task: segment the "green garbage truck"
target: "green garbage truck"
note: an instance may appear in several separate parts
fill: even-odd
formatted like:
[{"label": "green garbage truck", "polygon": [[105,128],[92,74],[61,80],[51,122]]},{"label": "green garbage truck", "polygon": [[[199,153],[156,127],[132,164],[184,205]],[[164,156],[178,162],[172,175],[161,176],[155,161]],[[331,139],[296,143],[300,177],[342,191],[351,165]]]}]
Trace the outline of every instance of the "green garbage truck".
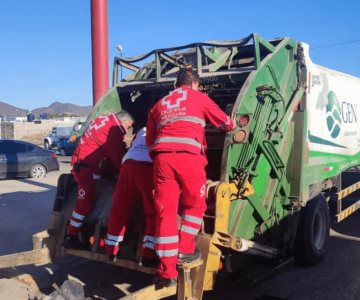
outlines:
[{"label": "green garbage truck", "polygon": [[[176,47],[155,50],[140,56],[130,58],[114,57],[113,86],[94,107],[87,119],[87,123],[100,114],[125,109],[133,115],[138,125],[146,125],[147,112],[152,105],[173,89],[177,72],[184,66],[190,66],[199,74],[202,91],[209,95],[226,113],[235,115],[236,129],[226,134],[209,125],[206,126],[207,152],[207,209],[204,215],[202,229],[197,238],[197,245],[202,253],[201,261],[183,266],[179,271],[178,286],[157,290],[152,285],[131,295],[126,299],[157,299],[177,293],[178,299],[201,299],[204,291],[213,289],[217,274],[221,268],[233,271],[255,262],[257,257],[280,262],[289,257],[295,257],[297,261],[310,265],[318,263],[325,255],[329,236],[330,224],[329,204],[335,205],[336,212],[335,219],[339,222],[360,208],[360,202],[352,201],[351,206],[346,203],[347,196],[354,192],[360,187],[360,182],[344,187],[342,183],[342,173],[360,166],[360,112],[358,107],[360,91],[360,79],[352,76],[322,67],[311,61],[308,44],[289,38],[278,38],[268,41],[255,34],[239,40],[202,42]],[[114,186],[114,180],[108,179],[99,180],[96,207],[87,221],[89,228],[84,227],[92,247],[90,251],[63,249],[62,242],[74,203],[76,187],[70,174],[60,176],[50,228],[46,233],[39,233],[34,251],[49,251],[51,259],[65,253],[102,261],[107,260],[101,245],[101,239],[106,232],[107,217],[111,206],[111,196]],[[120,257],[114,264],[151,274],[155,270],[140,266],[139,251],[129,251],[126,257]],[[141,226],[132,229],[136,234],[129,234],[127,244],[132,245],[141,239]]]}]

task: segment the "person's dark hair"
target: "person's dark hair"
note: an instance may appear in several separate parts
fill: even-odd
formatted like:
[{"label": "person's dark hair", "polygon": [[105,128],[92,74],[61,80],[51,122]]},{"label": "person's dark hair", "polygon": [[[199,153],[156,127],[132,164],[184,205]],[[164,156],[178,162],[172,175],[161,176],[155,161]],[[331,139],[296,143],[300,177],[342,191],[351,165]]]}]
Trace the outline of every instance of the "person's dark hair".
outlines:
[{"label": "person's dark hair", "polygon": [[175,86],[178,87],[183,86],[181,85],[191,86],[192,83],[201,81],[197,73],[189,69],[181,69],[178,73]]}]

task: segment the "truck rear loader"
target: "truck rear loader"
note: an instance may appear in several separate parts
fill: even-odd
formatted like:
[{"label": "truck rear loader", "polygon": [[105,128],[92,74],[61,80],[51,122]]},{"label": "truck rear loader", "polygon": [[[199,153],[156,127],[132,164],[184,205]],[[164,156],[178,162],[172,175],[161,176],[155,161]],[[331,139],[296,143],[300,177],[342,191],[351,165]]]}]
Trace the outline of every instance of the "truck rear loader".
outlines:
[{"label": "truck rear loader", "polygon": [[[207,94],[228,114],[234,114],[237,126],[232,132],[224,133],[209,125],[206,126],[207,154],[207,209],[204,215],[202,229],[197,238],[197,246],[202,252],[202,260],[179,268],[178,286],[156,290],[154,286],[149,286],[123,299],[157,299],[176,294],[178,299],[201,299],[204,291],[213,289],[217,274],[223,265],[223,271],[235,272],[256,262],[256,257],[280,263],[290,257],[309,265],[317,264],[325,256],[330,228],[329,202],[337,206],[336,221],[340,222],[360,207],[360,201],[348,205],[342,200],[360,187],[360,182],[343,189],[341,180],[343,172],[356,169],[360,162],[360,132],[358,104],[360,92],[360,79],[316,65],[309,59],[309,45],[289,38],[279,38],[267,41],[255,33],[243,39],[228,41],[212,41],[156,50],[140,56],[129,58],[114,57],[113,86],[94,107],[87,120],[87,124],[96,116],[125,109],[133,115],[138,126],[146,126],[148,111],[154,103],[173,89],[177,73],[181,67],[191,65],[200,77],[202,90]],[[70,174],[63,174],[59,178],[55,202],[49,230],[34,235],[34,250],[28,253],[29,261],[46,262],[66,253],[91,259],[108,262],[101,240],[106,233],[107,220],[111,204],[111,196],[115,183],[114,179],[101,179],[98,184],[96,207],[85,223],[83,235],[89,238],[90,251],[65,249],[61,246],[76,198],[76,186]],[[151,274],[155,270],[141,266],[140,250],[138,246],[136,251],[124,251],[114,264]],[[141,242],[142,228],[140,224],[141,216],[133,216],[134,221],[121,249],[132,249]],[[0,267],[8,266],[0,260]],[[128,75],[121,79],[123,73]]]}]

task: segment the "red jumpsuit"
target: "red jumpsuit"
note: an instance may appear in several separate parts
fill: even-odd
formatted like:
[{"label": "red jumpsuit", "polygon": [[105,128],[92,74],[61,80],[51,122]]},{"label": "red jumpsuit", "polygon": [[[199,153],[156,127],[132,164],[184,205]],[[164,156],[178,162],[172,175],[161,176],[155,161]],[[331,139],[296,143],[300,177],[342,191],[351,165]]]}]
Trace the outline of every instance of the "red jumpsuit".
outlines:
[{"label": "red jumpsuit", "polygon": [[78,186],[78,192],[76,205],[71,217],[68,229],[68,234],[75,234],[80,232],[82,224],[85,218],[90,212],[94,204],[95,198],[95,190],[96,180],[103,176],[116,175],[121,164],[121,161],[125,152],[126,146],[123,140],[126,132],[120,121],[115,114],[105,114],[95,118],[90,124],[80,139],[78,144],[72,157],[71,164],[73,166],[72,173]]},{"label": "red jumpsuit", "polygon": [[122,165],[113,198],[113,205],[110,213],[107,236],[105,242],[107,255],[116,255],[119,249],[119,242],[123,241],[127,223],[133,210],[137,200],[142,200],[145,218],[144,241],[143,246],[142,257],[150,259],[155,257],[154,246],[154,239],[155,223],[154,221],[155,213],[152,195],[154,187],[153,180],[153,172],[152,161],[149,156],[148,149],[145,143],[146,128],[142,128],[135,137],[130,148],[124,157]]},{"label": "red jumpsuit", "polygon": [[[217,127],[227,131],[233,129],[233,121],[205,94],[185,86],[181,86],[156,103],[149,113],[146,141],[154,161],[154,174],[155,192],[154,196],[156,213],[156,236],[155,249],[160,261],[157,273],[164,278],[177,278],[176,266],[178,253],[191,254],[195,249],[195,238],[201,227],[205,208],[206,180],[205,167],[207,163],[205,155],[206,144],[204,127],[207,121]],[[180,191],[182,191],[181,207],[182,211],[180,233],[177,227],[177,217]]]}]

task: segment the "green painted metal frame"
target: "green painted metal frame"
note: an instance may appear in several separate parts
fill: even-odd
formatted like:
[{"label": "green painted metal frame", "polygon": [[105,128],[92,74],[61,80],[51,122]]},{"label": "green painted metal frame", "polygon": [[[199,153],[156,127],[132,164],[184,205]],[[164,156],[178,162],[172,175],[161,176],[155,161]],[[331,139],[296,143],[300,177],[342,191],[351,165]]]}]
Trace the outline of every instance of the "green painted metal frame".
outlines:
[{"label": "green painted metal frame", "polygon": [[[189,44],[183,46],[159,49],[155,50],[140,56],[127,58],[117,57],[114,58],[113,74],[113,83],[114,87],[119,82],[118,73],[118,68],[122,67],[134,72],[136,72],[124,81],[143,80],[153,80],[153,82],[158,82],[166,80],[175,80],[175,71],[173,76],[164,77],[163,71],[164,63],[168,63],[172,64],[174,68],[183,66],[187,63],[181,60],[181,55],[188,54],[189,48],[196,52],[196,61],[192,67],[196,69],[199,75],[216,75],[216,72],[228,62],[228,69],[232,74],[237,71],[241,72],[243,69],[231,66],[234,57],[238,52],[238,47],[248,45],[252,45],[255,59],[254,62],[254,68],[256,69],[260,67],[262,59],[261,57],[264,52],[270,53],[274,51],[275,47],[269,42],[264,40],[256,34],[252,34],[247,37],[239,40],[231,41],[213,41]],[[155,71],[155,77],[150,77],[148,71],[145,77],[142,76],[145,69]],[[154,57],[151,61],[144,64],[150,57]],[[212,61],[209,65],[203,62],[208,60]],[[219,49],[227,49],[224,51],[219,51]],[[135,65],[140,64],[140,66]]]},{"label": "green painted metal frame", "polygon": [[247,180],[254,186],[255,194],[234,200],[230,204],[228,230],[229,234],[246,239],[252,239],[261,238],[263,234],[273,232],[292,211],[292,202],[295,196],[291,194],[292,178],[288,175],[287,167],[289,163],[293,163],[294,122],[291,118],[294,110],[305,93],[304,89],[298,82],[299,63],[296,58],[297,42],[291,39],[283,39],[276,47],[254,34],[254,53],[256,70],[252,71],[241,89],[233,110],[237,117],[245,114],[251,116],[251,121],[248,129],[249,139],[244,143],[234,143],[232,134],[228,134],[222,161],[222,181],[234,180],[238,182],[240,190]]}]

